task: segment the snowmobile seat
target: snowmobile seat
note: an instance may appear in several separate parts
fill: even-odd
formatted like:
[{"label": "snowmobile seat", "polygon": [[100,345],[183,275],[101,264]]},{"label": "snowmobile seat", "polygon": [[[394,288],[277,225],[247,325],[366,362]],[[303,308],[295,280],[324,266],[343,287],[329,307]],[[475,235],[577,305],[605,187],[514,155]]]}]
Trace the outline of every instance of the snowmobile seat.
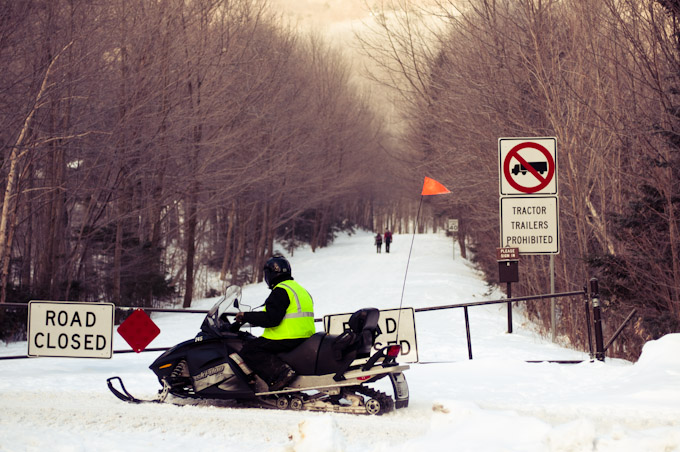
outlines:
[{"label": "snowmobile seat", "polygon": [[322,341],[327,337],[326,333],[322,332],[318,332],[311,336],[296,348],[288,352],[277,354],[281,359],[288,364],[300,375],[314,375],[315,371],[316,363]]},{"label": "snowmobile seat", "polygon": [[[357,358],[369,357],[375,338],[378,334],[378,322],[380,314],[379,310],[372,308],[365,308],[354,313],[350,318],[348,324],[351,330],[356,336],[355,340],[357,353]],[[339,336],[338,341],[341,341]]]},{"label": "snowmobile seat", "polygon": [[349,329],[337,336],[328,335],[323,341],[320,348],[316,366],[316,374],[322,374],[344,372],[355,359],[370,356],[370,352],[377,334],[379,314],[379,310],[372,308],[365,308],[353,313],[348,322]]},{"label": "snowmobile seat", "polygon": [[357,351],[356,358],[369,357],[375,338],[378,334],[378,329],[379,311],[374,308],[366,308],[355,312],[350,318],[347,324],[350,328],[345,331],[334,340],[332,347],[334,356],[336,360],[340,360],[350,351]]},{"label": "snowmobile seat", "polygon": [[349,329],[338,335],[331,335],[321,332],[314,334],[299,346],[289,352],[278,354],[281,359],[287,363],[300,375],[322,375],[346,370],[351,362],[355,359],[370,356],[370,351],[378,332],[379,311],[374,308],[366,308],[355,312],[350,318],[348,322]]}]

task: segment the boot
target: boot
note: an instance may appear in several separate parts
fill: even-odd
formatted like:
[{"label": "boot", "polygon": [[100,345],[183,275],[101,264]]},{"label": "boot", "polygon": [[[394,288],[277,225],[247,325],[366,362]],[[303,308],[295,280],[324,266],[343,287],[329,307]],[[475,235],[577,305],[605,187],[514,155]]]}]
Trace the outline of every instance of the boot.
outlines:
[{"label": "boot", "polygon": [[291,383],[297,376],[296,372],[289,366],[285,365],[282,371],[280,372],[275,380],[269,384],[269,391],[277,391],[282,389]]}]

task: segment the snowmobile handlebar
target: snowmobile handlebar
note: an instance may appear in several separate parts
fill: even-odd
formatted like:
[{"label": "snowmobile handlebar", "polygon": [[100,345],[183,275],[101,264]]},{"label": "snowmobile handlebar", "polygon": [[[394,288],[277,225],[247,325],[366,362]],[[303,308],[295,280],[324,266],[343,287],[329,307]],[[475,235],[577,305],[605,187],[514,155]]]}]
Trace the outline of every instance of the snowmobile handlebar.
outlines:
[{"label": "snowmobile handlebar", "polygon": [[219,317],[221,326],[220,330],[226,330],[231,333],[238,333],[241,327],[245,322],[239,321],[230,322],[228,316],[235,316],[236,314],[224,312]]}]

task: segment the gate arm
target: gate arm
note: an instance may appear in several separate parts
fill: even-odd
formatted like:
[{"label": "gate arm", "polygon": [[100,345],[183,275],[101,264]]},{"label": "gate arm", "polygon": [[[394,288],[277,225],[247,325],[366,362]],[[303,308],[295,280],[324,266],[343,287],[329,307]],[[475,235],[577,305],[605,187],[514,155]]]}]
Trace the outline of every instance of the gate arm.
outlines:
[{"label": "gate arm", "polygon": [[607,343],[604,347],[604,352],[608,349],[621,333],[636,313],[637,311],[638,310],[634,309],[633,310],[627,317],[619,327],[612,337]]}]

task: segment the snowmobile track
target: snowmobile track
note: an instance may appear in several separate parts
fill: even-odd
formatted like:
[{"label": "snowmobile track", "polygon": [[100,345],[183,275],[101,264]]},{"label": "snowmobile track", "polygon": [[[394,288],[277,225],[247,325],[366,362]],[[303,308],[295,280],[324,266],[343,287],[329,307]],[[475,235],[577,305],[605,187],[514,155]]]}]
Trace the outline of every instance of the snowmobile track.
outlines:
[{"label": "snowmobile track", "polygon": [[[119,399],[127,403],[138,404],[170,404],[178,406],[197,405],[268,409],[312,411],[366,415],[383,415],[395,410],[394,398],[383,392],[363,385],[346,387],[341,395],[326,397],[327,401],[317,398],[325,394],[309,396],[303,393],[290,395],[290,394],[244,401],[216,399],[204,399],[180,396],[169,392],[169,386],[164,386],[155,399],[140,399],[129,393],[120,377],[116,376],[107,379],[107,385],[110,391]],[[356,394],[364,395],[367,400],[349,405],[340,404],[340,399],[349,398],[361,399]],[[169,400],[168,395],[175,397],[185,402]]]}]

